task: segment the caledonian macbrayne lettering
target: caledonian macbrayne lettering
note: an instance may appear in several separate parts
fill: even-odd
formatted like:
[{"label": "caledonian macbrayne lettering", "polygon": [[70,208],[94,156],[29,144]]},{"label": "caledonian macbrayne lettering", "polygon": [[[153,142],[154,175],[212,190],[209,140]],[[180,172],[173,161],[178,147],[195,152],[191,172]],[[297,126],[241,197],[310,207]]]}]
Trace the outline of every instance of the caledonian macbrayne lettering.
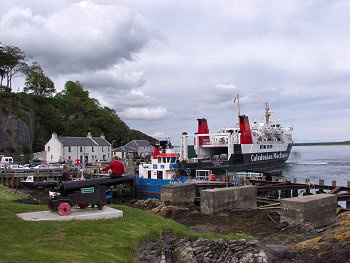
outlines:
[{"label": "caledonian macbrayne lettering", "polygon": [[288,158],[288,153],[284,153],[280,152],[279,153],[275,153],[269,154],[270,153],[260,154],[252,154],[251,156],[251,160],[252,162],[261,161],[269,160],[278,159]]}]

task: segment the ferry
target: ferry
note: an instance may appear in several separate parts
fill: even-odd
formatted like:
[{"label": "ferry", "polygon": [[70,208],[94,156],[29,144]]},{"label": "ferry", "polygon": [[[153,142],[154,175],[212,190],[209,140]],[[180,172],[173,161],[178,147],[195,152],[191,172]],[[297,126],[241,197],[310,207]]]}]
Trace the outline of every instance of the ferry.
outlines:
[{"label": "ferry", "polygon": [[175,152],[174,148],[171,144],[169,139],[164,140],[160,140],[158,144],[154,146],[154,150],[151,162],[147,163],[140,163],[138,175],[136,177],[136,192],[139,194],[155,195],[159,195],[161,190],[161,186],[166,185],[183,183],[188,180],[188,176],[180,176],[179,154]]},{"label": "ferry", "polygon": [[240,114],[239,105],[239,96],[237,93],[238,105],[238,127],[221,129],[216,133],[210,133],[207,120],[206,118],[198,119],[198,132],[194,134],[194,149],[196,154],[196,158],[188,158],[188,136],[186,132],[183,133],[181,139],[181,154],[180,159],[182,163],[181,170],[185,172],[189,176],[195,174],[195,170],[202,169],[209,169],[218,172],[260,171],[260,172],[273,170],[284,164],[288,159],[293,143],[292,135],[293,127],[284,127],[279,123],[272,122],[270,119],[270,112],[268,103],[265,104],[265,122],[259,123],[255,121],[251,127],[248,116]]}]

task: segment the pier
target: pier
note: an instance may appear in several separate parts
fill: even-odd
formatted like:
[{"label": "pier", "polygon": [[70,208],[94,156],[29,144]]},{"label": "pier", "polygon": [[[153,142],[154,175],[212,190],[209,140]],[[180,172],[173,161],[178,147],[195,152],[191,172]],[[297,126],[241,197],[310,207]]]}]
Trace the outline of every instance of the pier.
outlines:
[{"label": "pier", "polygon": [[[20,189],[24,187],[21,185],[21,181],[25,181],[29,176],[33,176],[34,181],[37,182],[45,182],[60,181],[62,174],[62,172],[35,172],[31,173],[0,173],[0,184],[13,189]],[[93,173],[91,174],[84,174],[84,178],[87,179],[105,177],[109,175],[105,173]],[[81,178],[81,173],[77,172],[72,172],[74,173],[71,173],[73,177],[73,181]],[[131,182],[131,185],[134,185],[134,182]]]},{"label": "pier", "polygon": [[[176,202],[182,201],[186,197],[177,198],[177,196],[181,195],[182,191],[186,191],[182,194],[186,196],[191,196],[189,202],[193,202],[193,198],[197,202],[201,202],[201,191],[208,189],[212,189],[244,186],[245,185],[252,185],[256,186],[257,196],[256,201],[262,203],[267,203],[267,205],[259,206],[259,209],[275,209],[280,207],[280,200],[286,198],[319,194],[333,194],[336,196],[337,202],[345,201],[346,208],[350,210],[350,181],[347,182],[347,186],[337,186],[334,180],[331,185],[325,185],[324,180],[320,180],[318,184],[313,184],[308,180],[304,183],[297,183],[295,179],[294,182],[285,180],[279,181],[274,177],[272,181],[253,179],[247,179],[236,184],[232,182],[222,182],[198,181],[190,183],[192,186],[190,190],[196,192],[189,194],[187,187],[179,187],[182,185],[172,186],[166,186],[166,188],[162,187],[161,199],[163,197],[167,201],[176,200]],[[165,195],[163,194],[164,190],[167,191]],[[175,188],[172,191],[171,188]]]}]

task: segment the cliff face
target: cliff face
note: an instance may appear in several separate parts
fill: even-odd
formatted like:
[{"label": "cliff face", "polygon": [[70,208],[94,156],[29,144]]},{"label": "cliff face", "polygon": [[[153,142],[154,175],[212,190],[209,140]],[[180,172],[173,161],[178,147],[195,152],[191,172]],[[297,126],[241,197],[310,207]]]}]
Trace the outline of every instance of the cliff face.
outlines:
[{"label": "cliff face", "polygon": [[28,154],[32,152],[33,139],[34,133],[34,118],[32,112],[25,112],[26,120],[19,119],[18,117],[11,113],[0,112],[0,153],[7,154],[19,154],[23,153]]}]

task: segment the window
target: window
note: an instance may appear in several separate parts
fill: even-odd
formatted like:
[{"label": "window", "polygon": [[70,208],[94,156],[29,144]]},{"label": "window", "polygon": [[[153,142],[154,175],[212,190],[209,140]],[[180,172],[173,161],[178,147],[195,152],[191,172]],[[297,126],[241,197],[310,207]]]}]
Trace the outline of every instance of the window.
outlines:
[{"label": "window", "polygon": [[94,146],[92,146],[92,152],[94,152]]},{"label": "window", "polygon": [[83,152],[83,147],[80,147],[80,152]]},{"label": "window", "polygon": [[163,179],[163,171],[157,171],[157,179]]},{"label": "window", "polygon": [[68,147],[68,152],[71,152],[71,146]]},{"label": "window", "polygon": [[51,155],[51,160],[53,160],[53,155]]},{"label": "window", "polygon": [[71,160],[71,156],[68,156],[68,160]]},{"label": "window", "polygon": [[102,147],[102,153],[104,150],[102,145]]},{"label": "window", "polygon": [[48,146],[47,149],[48,152],[50,152],[50,146]]}]

